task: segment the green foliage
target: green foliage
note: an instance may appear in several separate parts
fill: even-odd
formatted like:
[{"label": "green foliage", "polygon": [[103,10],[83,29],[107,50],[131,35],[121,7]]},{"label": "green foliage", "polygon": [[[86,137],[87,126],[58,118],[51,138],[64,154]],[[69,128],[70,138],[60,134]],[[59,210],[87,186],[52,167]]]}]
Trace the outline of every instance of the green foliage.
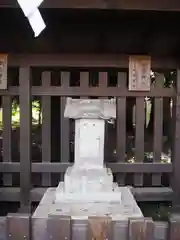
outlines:
[{"label": "green foliage", "polygon": [[[42,114],[41,110],[40,101],[32,101],[32,125],[37,125],[42,123]],[[16,99],[12,101],[12,128],[14,128],[19,127],[20,123],[20,107],[18,102]],[[0,108],[0,129],[4,128],[3,127],[3,110],[4,109]]]},{"label": "green foliage", "polygon": [[148,202],[146,203],[140,203],[139,205],[145,217],[152,217],[154,221],[167,221],[169,216],[171,212],[171,203],[164,203]]}]

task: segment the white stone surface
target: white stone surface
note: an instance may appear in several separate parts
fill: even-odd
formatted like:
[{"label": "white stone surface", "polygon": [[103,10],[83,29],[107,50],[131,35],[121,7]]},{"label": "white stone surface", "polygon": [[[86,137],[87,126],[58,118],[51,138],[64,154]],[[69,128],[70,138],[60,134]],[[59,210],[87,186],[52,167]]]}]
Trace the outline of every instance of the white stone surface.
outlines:
[{"label": "white stone surface", "polygon": [[123,220],[127,220],[130,218],[142,218],[143,215],[135,200],[131,191],[128,187],[120,187],[118,188],[121,193],[122,198],[121,199],[121,203],[113,202],[85,202],[78,203],[74,202],[66,202],[56,203],[54,202],[56,189],[50,188],[52,189],[47,190],[44,196],[36,210],[33,215],[33,218],[43,218],[49,215],[70,216],[74,219],[86,219],[90,216],[110,216],[115,221]]},{"label": "white stone surface", "polygon": [[115,119],[116,117],[116,100],[115,98],[109,99],[77,99],[67,98],[66,106],[64,114],[64,117],[66,117],[74,119],[80,119],[84,118],[89,119],[97,119],[101,118],[106,119]]},{"label": "white stone surface", "polygon": [[55,201],[57,203],[84,203],[103,202],[101,203],[108,202],[112,202],[120,204],[121,202],[121,192],[119,191],[119,187],[114,184],[115,185],[110,187],[112,188],[108,190],[105,190],[107,189],[99,191],[95,189],[96,190],[87,191],[87,187],[85,185],[84,191],[80,189],[78,189],[75,192],[65,191],[64,184],[65,183],[61,182],[56,190]]},{"label": "white stone surface", "polygon": [[106,168],[96,169],[90,169],[86,168],[82,169],[76,168],[76,166],[74,166],[69,168],[65,174],[65,178],[64,191],[67,193],[73,193],[80,192],[84,193],[101,192],[106,191],[111,192],[113,187],[113,176],[111,170]]},{"label": "white stone surface", "polygon": [[103,167],[104,153],[104,128],[105,124],[104,120],[100,119],[79,119],[75,121],[75,166],[81,168],[86,168],[84,169]]},{"label": "white stone surface", "polygon": [[[77,119],[75,125],[75,162],[73,166],[68,168],[65,174],[64,182],[60,182],[59,186],[55,189],[51,188],[47,190],[32,217],[33,227],[33,239],[44,239],[47,234],[47,220],[49,216],[71,216],[71,220],[81,220],[86,223],[89,216],[107,216],[111,217],[113,221],[126,221],[130,218],[142,218],[143,215],[128,187],[120,187],[115,183],[113,183],[113,176],[111,170],[105,167],[103,162],[104,156],[104,126],[105,124],[103,119],[95,119],[94,116],[103,116],[106,118],[115,114],[115,102],[111,101],[110,105],[107,99],[105,104],[103,100],[95,102],[95,109],[90,106],[87,110],[88,101],[84,102],[84,105],[77,109],[80,101],[73,101],[74,105],[69,102],[68,108],[66,108],[66,116],[73,116]],[[90,119],[79,119],[79,116],[87,116],[90,110]],[[73,226],[72,231],[72,237],[76,230]],[[89,102],[93,105],[93,100]],[[115,235],[119,237],[119,233]]]},{"label": "white stone surface", "polygon": [[118,191],[113,182],[113,176],[111,170],[104,166],[104,135],[105,121],[102,119],[77,119],[75,123],[75,161],[73,166],[68,168],[65,174],[64,179],[64,183],[60,183],[57,189],[56,193],[55,202],[80,202],[84,201],[91,202],[114,202],[121,203],[121,193]]},{"label": "white stone surface", "polygon": [[[128,214],[133,213],[135,207],[137,213],[142,216],[142,215],[136,204],[134,199],[128,188],[119,188],[117,184],[113,182],[113,176],[112,171],[104,166],[104,142],[105,120],[100,118],[96,119],[92,117],[93,114],[97,115],[102,113],[109,117],[109,108],[114,111],[116,103],[107,101],[106,104],[103,100],[94,102],[92,99],[91,101],[85,100],[83,101],[79,100],[75,101],[73,100],[68,106],[65,111],[67,116],[72,113],[70,110],[74,111],[73,116],[79,116],[83,117],[75,119],[75,161],[72,167],[68,168],[65,174],[64,181],[60,183],[56,190],[54,201],[51,212],[56,211],[57,207],[62,214],[67,214],[71,216],[82,217],[87,217],[93,215],[107,215],[107,214],[115,216],[121,215],[128,211]],[[124,206],[122,202],[123,197],[130,200],[129,205],[126,204],[128,200],[124,201]],[[73,103],[78,108],[80,109],[72,108]],[[87,116],[82,114],[86,109]],[[88,112],[92,113],[88,119]],[[125,189],[123,195],[122,194],[123,189]]]}]

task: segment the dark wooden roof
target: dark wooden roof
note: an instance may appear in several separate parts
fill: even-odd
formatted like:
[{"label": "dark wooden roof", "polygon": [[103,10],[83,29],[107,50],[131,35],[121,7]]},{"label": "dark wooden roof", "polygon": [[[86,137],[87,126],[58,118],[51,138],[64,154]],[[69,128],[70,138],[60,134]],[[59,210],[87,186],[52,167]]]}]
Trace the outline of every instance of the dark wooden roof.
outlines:
[{"label": "dark wooden roof", "polygon": [[20,9],[0,8],[0,27],[1,31],[0,46],[0,52],[23,53],[96,53],[148,54],[152,56],[158,56],[165,57],[169,56],[180,57],[180,32],[177,25],[180,21],[180,15],[178,12],[136,11],[122,11],[100,10],[81,10],[73,9],[69,10],[59,9],[40,9],[47,26],[46,30],[35,40],[33,33],[26,19]]},{"label": "dark wooden roof", "polygon": [[[179,11],[180,9],[180,1],[176,0],[44,0],[43,4],[40,6],[43,8],[82,8],[111,9],[115,9],[134,10],[150,10],[171,11]],[[1,0],[0,3],[0,7],[17,7],[18,5],[16,0]]]}]

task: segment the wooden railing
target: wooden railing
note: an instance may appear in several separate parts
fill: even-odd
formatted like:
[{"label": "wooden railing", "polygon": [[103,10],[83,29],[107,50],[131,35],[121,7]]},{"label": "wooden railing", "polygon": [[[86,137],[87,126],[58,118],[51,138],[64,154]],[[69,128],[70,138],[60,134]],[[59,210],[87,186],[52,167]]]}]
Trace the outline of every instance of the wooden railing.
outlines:
[{"label": "wooden railing", "polygon": [[[2,99],[1,103],[3,110],[2,153],[2,162],[0,162],[0,171],[3,176],[2,186],[0,190],[0,201],[20,201],[22,208],[29,206],[31,201],[39,201],[46,188],[50,186],[56,186],[66,170],[73,163],[73,121],[64,118],[64,112],[66,97],[97,98],[117,97],[117,118],[113,126],[106,126],[105,157],[105,161],[112,170],[116,181],[121,185],[134,185],[134,193],[138,200],[147,201],[149,196],[150,200],[173,200],[178,203],[180,186],[180,163],[179,159],[180,153],[180,120],[179,110],[180,74],[178,70],[174,85],[164,88],[164,73],[160,70],[155,76],[155,80],[149,92],[132,92],[128,91],[127,59],[110,56],[101,57],[96,55],[88,56],[55,56],[43,55],[17,56],[9,57],[8,90],[1,90],[0,94]],[[169,161],[162,161],[163,141],[163,103],[166,98],[172,100],[172,112],[170,116],[168,126],[170,130],[166,137],[168,141],[168,148],[172,153]],[[146,123],[147,117],[145,105],[147,97],[150,97],[154,105],[153,128],[148,132]],[[12,98],[20,105],[20,125],[11,131],[12,127],[11,115],[12,109]],[[36,98],[40,103],[40,112],[41,120],[35,128],[32,123],[32,102]],[[129,134],[127,127],[127,114],[129,101],[133,102],[133,107],[135,111],[132,130]],[[168,65],[169,69],[174,68],[174,64],[159,61],[153,60],[153,70],[162,69]],[[147,152],[146,145],[146,138],[153,155],[150,160],[144,157]],[[38,142],[33,140],[34,136],[38,137]],[[33,153],[36,147],[37,154]],[[129,148],[131,153],[128,159]]]},{"label": "wooden railing", "polygon": [[41,219],[36,218],[35,216],[31,218],[31,215],[27,214],[10,214],[6,217],[0,217],[0,240],[12,239],[14,240],[18,239],[39,240],[43,240],[47,238],[54,239],[54,240],[65,239],[69,240],[74,239],[103,239],[116,240],[120,239],[125,240],[132,240],[136,239],[141,240],[160,240],[174,240],[178,239],[178,235],[180,230],[180,226],[179,215],[171,215],[169,218],[169,222],[155,222],[150,218],[135,219],[131,219],[128,221],[112,221],[112,219],[108,217],[92,217],[87,220],[82,220],[76,221],[72,219],[68,216],[64,217],[59,216],[57,217],[49,215],[47,218]]}]

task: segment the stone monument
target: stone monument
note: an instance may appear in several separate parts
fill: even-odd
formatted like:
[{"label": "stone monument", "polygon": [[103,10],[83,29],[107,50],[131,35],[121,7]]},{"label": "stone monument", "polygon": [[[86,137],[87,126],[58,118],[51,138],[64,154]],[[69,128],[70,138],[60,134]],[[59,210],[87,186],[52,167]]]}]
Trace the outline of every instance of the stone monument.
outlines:
[{"label": "stone monument", "polygon": [[60,182],[55,194],[55,212],[57,207],[61,208],[62,212],[65,212],[75,217],[86,217],[94,215],[110,215],[116,218],[123,213],[131,212],[132,216],[135,209],[135,215],[143,216],[135,201],[129,189],[130,188],[120,188],[117,184],[113,182],[113,175],[111,170],[104,165],[104,145],[105,125],[105,121],[117,118],[116,117],[116,99],[75,99],[67,98],[67,101],[64,116],[70,118],[75,119],[75,160],[73,166],[69,167],[65,173],[64,182]]},{"label": "stone monument", "polygon": [[113,176],[111,170],[104,166],[104,142],[105,120],[116,117],[116,109],[115,100],[101,99],[94,100],[70,99],[68,97],[65,112],[65,117],[67,117],[75,119],[75,161],[73,166],[68,168],[65,174],[64,183],[60,183],[56,192],[56,202],[65,202],[69,201],[76,202],[114,202],[121,203],[121,193],[117,185],[113,183]]},{"label": "stone monument", "polygon": [[[116,103],[115,99],[73,99],[67,98],[67,102],[64,115],[66,117],[75,119],[75,160],[73,165],[67,169],[65,173],[64,182],[60,182],[57,188],[49,188],[45,193],[39,205],[34,213],[32,218],[34,223],[33,231],[34,239],[44,239],[46,233],[47,225],[46,219],[50,216],[55,216],[60,218],[70,216],[73,221],[79,221],[86,220],[90,217],[109,217],[114,221],[128,220],[130,218],[142,218],[143,214],[139,208],[129,187],[120,187],[115,183],[113,181],[113,176],[111,170],[104,165],[104,148],[105,120],[116,119]],[[76,230],[74,230],[73,234],[76,234]]]}]

